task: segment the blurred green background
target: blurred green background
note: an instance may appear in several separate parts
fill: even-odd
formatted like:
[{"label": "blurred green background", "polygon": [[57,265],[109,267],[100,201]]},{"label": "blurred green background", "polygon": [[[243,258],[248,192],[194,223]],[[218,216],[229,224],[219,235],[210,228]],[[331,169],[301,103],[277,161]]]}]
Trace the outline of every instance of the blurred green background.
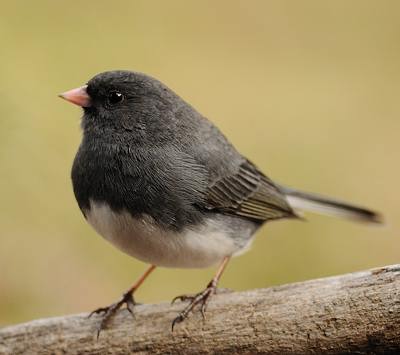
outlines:
[{"label": "blurred green background", "polygon": [[[288,185],[349,200],[384,212],[387,223],[384,228],[374,228],[319,216],[308,216],[309,222],[287,221],[270,223],[262,229],[251,251],[231,262],[220,286],[241,290],[315,278],[400,262],[399,214],[400,86],[400,1],[113,1],[49,1],[2,1],[0,19],[0,175],[1,212],[0,217],[0,325],[19,322],[35,318],[87,311],[114,302],[145,268],[144,264],[121,253],[99,237],[85,222],[74,199],[70,179],[70,167],[81,136],[79,125],[80,109],[57,98],[58,93],[83,84],[97,72],[113,69],[131,69],[145,72],[160,79],[218,125],[240,150],[272,178]],[[201,290],[211,278],[213,270],[184,270],[160,269],[154,273],[136,295],[140,302],[170,300],[174,295]]]}]

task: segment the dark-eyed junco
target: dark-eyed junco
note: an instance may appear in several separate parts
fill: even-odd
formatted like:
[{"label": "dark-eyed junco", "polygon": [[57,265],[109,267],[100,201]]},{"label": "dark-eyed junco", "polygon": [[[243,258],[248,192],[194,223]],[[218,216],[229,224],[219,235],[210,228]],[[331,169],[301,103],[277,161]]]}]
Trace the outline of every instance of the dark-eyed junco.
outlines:
[{"label": "dark-eyed junco", "polygon": [[61,94],[62,98],[83,107],[84,113],[82,120],[83,138],[72,167],[72,179],[75,196],[86,219],[98,233],[124,252],[151,265],[145,273],[123,296],[121,300],[108,307],[97,309],[94,313],[104,313],[99,329],[103,329],[110,317],[125,303],[131,313],[134,304],[133,293],[156,267],[201,268],[220,263],[218,271],[205,290],[193,296],[180,296],[176,299],[191,301],[174,320],[173,325],[183,321],[197,304],[204,315],[208,300],[215,292],[218,281],[230,258],[248,250],[256,232],[265,222],[283,218],[298,218],[296,211],[308,210],[365,222],[379,223],[381,219],[377,213],[339,201],[285,187],[270,180],[251,162],[239,153],[214,125],[162,83],[148,75],[127,71],[109,71],[97,75],[84,86]]}]

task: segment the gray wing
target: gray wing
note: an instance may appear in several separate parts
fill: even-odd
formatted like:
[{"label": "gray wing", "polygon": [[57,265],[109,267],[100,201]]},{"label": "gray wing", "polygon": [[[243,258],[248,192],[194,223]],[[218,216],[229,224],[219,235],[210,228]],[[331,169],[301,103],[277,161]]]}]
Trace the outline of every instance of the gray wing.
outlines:
[{"label": "gray wing", "polygon": [[207,189],[206,208],[210,210],[216,210],[224,213],[246,217],[258,221],[264,221],[285,218],[296,218],[297,216],[290,206],[285,196],[274,183],[254,166],[251,162],[246,160],[240,166],[238,171],[234,174],[225,177],[215,182]]}]

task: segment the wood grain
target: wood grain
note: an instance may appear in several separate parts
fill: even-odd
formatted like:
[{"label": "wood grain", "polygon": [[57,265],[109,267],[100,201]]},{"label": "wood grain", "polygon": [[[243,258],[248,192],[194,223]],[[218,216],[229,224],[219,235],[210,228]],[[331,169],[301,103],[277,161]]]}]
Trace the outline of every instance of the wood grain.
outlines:
[{"label": "wood grain", "polygon": [[0,354],[203,354],[372,354],[400,354],[400,264],[367,271],[250,291],[219,294],[211,300],[205,322],[197,312],[185,322],[177,325],[175,331],[171,334],[171,322],[184,304],[179,303],[172,306],[168,303],[137,306],[135,319],[124,309],[113,320],[108,329],[101,333],[100,338],[96,341],[96,327],[99,321],[98,315],[88,319],[87,314],[73,315],[39,320],[0,329]]}]

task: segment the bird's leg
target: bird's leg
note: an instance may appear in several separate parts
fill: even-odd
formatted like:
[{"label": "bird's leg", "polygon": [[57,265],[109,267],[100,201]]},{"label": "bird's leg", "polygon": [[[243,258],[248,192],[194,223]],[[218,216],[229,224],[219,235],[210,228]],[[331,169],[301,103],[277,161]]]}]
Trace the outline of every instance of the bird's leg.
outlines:
[{"label": "bird's leg", "polygon": [[190,303],[186,306],[172,322],[172,332],[176,324],[184,321],[197,305],[201,305],[200,310],[204,320],[207,307],[209,301],[211,297],[216,291],[218,282],[227,264],[231,257],[225,257],[219,267],[214,277],[203,291],[198,293],[194,295],[183,295],[175,297],[172,301],[173,304],[176,300],[185,301],[190,301]]},{"label": "bird's leg", "polygon": [[156,267],[155,265],[151,265],[139,279],[134,283],[132,287],[125,292],[120,300],[106,307],[102,307],[95,310],[89,314],[89,318],[94,314],[104,314],[102,319],[97,330],[97,339],[99,336],[101,331],[106,327],[108,322],[116,312],[124,303],[129,311],[134,317],[133,308],[136,303],[133,298],[133,294]]}]

